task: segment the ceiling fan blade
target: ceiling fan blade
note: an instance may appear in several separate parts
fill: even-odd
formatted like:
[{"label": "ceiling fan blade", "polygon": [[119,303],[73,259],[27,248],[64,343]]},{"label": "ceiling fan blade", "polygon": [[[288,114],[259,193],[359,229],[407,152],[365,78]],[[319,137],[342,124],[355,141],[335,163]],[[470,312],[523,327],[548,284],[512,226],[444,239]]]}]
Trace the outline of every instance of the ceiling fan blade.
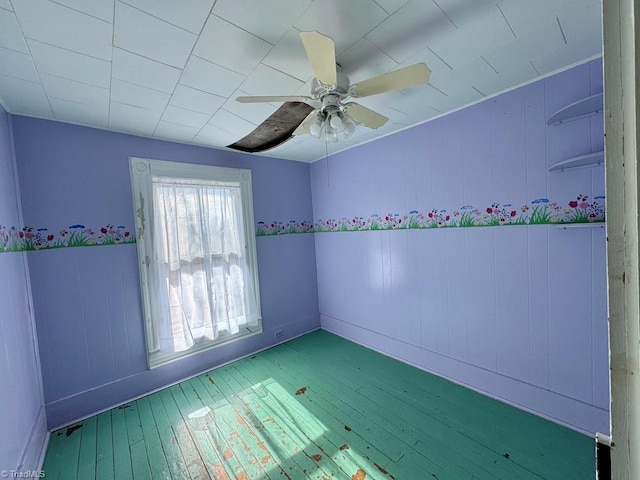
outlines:
[{"label": "ceiling fan blade", "polygon": [[419,63],[414,65],[410,66],[369,79],[351,86],[348,93],[355,98],[364,97],[401,89],[412,87],[423,84],[427,82],[431,72],[425,63]]},{"label": "ceiling fan blade", "polygon": [[309,113],[309,114],[292,133],[293,136],[297,136],[307,134],[310,132],[310,126],[314,121],[317,115],[317,111],[315,110]]},{"label": "ceiling fan blade", "polygon": [[388,120],[388,118],[368,108],[356,103],[347,104],[347,113],[353,120],[369,128],[376,129],[384,125]]},{"label": "ceiling fan blade", "polygon": [[281,107],[254,130],[246,136],[233,144],[226,147],[250,153],[261,152],[273,148],[291,139],[294,131],[305,119],[314,108],[302,102],[286,102]]},{"label": "ceiling fan blade", "polygon": [[300,36],[315,75],[316,79],[324,85],[329,86],[335,86],[337,83],[337,76],[334,41],[330,38],[321,34],[316,31],[310,32],[300,32]]},{"label": "ceiling fan blade", "polygon": [[291,102],[304,102],[310,100],[314,100],[310,97],[306,96],[240,96],[235,99],[241,103],[268,103]]}]

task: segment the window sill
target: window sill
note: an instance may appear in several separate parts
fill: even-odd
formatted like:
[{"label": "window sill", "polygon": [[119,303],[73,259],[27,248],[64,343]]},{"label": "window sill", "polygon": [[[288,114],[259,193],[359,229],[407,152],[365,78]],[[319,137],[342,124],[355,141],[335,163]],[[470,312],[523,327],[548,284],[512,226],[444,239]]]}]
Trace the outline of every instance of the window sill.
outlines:
[{"label": "window sill", "polygon": [[151,370],[156,368],[209,350],[262,333],[262,326],[260,325],[251,329],[245,328],[236,334],[232,335],[226,335],[214,341],[199,342],[189,349],[181,352],[157,352],[149,354],[148,361],[148,369]]}]

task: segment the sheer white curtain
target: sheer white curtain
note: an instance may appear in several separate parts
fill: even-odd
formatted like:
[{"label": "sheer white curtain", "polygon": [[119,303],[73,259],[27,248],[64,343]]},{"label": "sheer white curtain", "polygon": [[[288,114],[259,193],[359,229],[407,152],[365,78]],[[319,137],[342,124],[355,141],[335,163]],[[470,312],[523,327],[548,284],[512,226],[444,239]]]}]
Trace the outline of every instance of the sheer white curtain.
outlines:
[{"label": "sheer white curtain", "polygon": [[239,333],[239,329],[259,325],[259,314],[245,247],[246,243],[243,221],[240,185],[233,182],[201,181],[192,179],[154,177],[152,186],[155,224],[154,242],[156,246],[162,317],[156,327],[161,350],[177,352],[187,350],[199,341],[216,340],[222,335]]}]

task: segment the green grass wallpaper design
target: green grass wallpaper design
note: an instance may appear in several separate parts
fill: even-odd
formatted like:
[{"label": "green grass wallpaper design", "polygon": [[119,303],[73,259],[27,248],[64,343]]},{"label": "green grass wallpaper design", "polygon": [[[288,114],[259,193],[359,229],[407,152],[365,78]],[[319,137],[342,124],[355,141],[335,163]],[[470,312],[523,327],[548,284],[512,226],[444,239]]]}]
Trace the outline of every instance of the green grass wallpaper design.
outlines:
[{"label": "green grass wallpaper design", "polygon": [[26,226],[19,228],[14,226],[8,227],[0,225],[0,253],[42,250],[71,247],[100,246],[136,243],[136,239],[132,232],[124,226],[115,226],[111,224],[107,224],[96,229],[89,228],[81,224],[75,224],[56,232],[47,228],[37,228]]},{"label": "green grass wallpaper design", "polygon": [[452,211],[434,208],[428,211],[413,210],[404,214],[390,212],[383,215],[373,214],[368,217],[355,216],[350,218],[344,217],[340,220],[332,219],[320,219],[315,222],[292,220],[288,223],[276,221],[270,222],[258,222],[256,236],[267,236],[300,233],[311,233],[408,229],[450,228],[461,227],[494,227],[514,225],[574,224],[579,223],[601,223],[605,221],[604,196],[597,196],[591,201],[587,195],[581,194],[564,204],[544,198],[539,198],[519,206],[508,203],[504,204],[494,203],[486,207],[477,208],[472,205],[465,205]]}]

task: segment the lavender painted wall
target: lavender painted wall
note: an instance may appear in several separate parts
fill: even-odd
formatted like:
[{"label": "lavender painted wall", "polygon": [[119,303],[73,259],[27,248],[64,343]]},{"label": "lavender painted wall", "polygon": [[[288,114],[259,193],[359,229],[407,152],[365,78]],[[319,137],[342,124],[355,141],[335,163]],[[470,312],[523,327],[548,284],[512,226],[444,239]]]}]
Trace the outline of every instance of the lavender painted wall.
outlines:
[{"label": "lavender painted wall", "polygon": [[[47,439],[46,423],[35,330],[30,310],[30,292],[25,253],[7,253],[0,255],[0,383],[4,392],[0,395],[0,442],[0,471],[23,471],[36,469]],[[20,207],[16,182],[14,153],[10,117],[0,106],[0,231],[3,226],[20,224]]]},{"label": "lavender painted wall", "polygon": [[[29,259],[35,314],[40,345],[45,399],[49,427],[58,426],[204,370],[274,344],[274,330],[282,329],[284,334],[280,341],[319,327],[314,241],[312,234],[257,238],[257,244],[264,333],[210,350],[152,370],[146,370],[137,261],[135,244],[55,249],[29,252]],[[291,218],[312,218],[309,165],[300,163],[183,145],[24,117],[14,117],[14,133],[25,225],[45,226],[55,232],[77,223],[94,228],[109,224],[130,229],[134,224],[128,162],[130,156],[252,169],[255,219],[287,221]]]},{"label": "lavender painted wall", "polygon": [[[549,225],[510,226],[315,233],[321,325],[326,329],[496,397],[587,432],[608,432],[608,384],[605,233],[603,227],[562,229]],[[547,117],[563,106],[603,90],[601,61],[594,61],[422,125],[314,163],[311,168],[314,220],[364,217],[436,209],[452,216],[467,204],[484,211],[497,202],[509,212],[528,208],[535,199],[548,199],[559,208],[571,210],[577,194],[592,198],[605,195],[603,166],[548,173],[548,167],[561,160],[604,149],[602,116],[595,116],[556,126],[546,126]]]}]

